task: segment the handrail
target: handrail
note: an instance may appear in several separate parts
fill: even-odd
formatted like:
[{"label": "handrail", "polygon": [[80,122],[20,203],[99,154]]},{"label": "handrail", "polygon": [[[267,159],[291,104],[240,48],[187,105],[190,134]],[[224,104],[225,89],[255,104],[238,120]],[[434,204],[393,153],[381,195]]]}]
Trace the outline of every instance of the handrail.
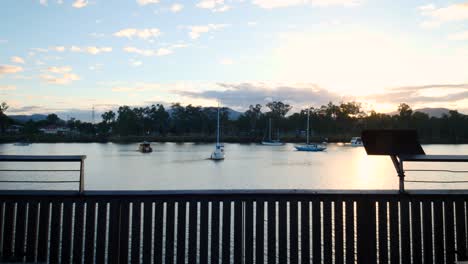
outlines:
[{"label": "handrail", "polygon": [[[79,194],[84,192],[84,160],[86,159],[86,155],[0,155],[0,162],[80,162],[80,170],[0,170],[1,171],[80,171],[79,179]],[[62,182],[78,182],[78,181],[3,181],[6,182],[33,182],[37,183]]]},{"label": "handrail", "polygon": [[385,196],[390,195],[401,196],[410,195],[468,195],[468,190],[462,189],[457,190],[451,189],[418,189],[408,190],[403,194],[397,190],[360,190],[350,189],[346,190],[334,189],[223,189],[208,189],[204,190],[90,190],[80,193],[76,191],[66,190],[0,190],[0,196],[74,196],[78,195],[83,196],[117,196],[183,196],[227,196],[231,195],[236,196],[262,195],[260,196],[271,195],[328,195],[333,196],[337,195],[346,196],[366,196],[373,195],[377,196],[381,195]]}]

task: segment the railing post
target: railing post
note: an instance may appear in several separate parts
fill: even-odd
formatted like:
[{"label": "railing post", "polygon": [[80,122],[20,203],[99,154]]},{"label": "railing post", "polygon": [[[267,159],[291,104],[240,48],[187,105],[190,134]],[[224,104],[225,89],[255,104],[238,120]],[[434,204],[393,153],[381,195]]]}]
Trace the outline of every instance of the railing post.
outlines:
[{"label": "railing post", "polygon": [[81,195],[84,191],[84,161],[85,160],[81,159],[80,164],[80,177],[79,188],[79,192]]},{"label": "railing post", "polygon": [[405,192],[404,181],[405,176],[403,166],[403,161],[399,160],[398,160],[397,156],[393,155],[391,155],[391,158],[398,175],[399,179],[399,191],[400,193],[404,193]]},{"label": "railing post", "polygon": [[357,263],[377,263],[376,250],[376,220],[375,201],[370,196],[366,196],[362,198],[357,200]]}]

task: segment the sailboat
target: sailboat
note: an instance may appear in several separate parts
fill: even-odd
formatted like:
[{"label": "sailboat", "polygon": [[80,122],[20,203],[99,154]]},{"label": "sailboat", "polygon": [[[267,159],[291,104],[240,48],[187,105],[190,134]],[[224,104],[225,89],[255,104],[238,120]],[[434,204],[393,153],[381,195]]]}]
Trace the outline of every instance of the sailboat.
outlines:
[{"label": "sailboat", "polygon": [[224,144],[223,146],[220,142],[220,112],[219,105],[218,103],[217,116],[217,137],[216,142],[215,151],[212,153],[210,158],[213,160],[224,160],[225,156],[224,149]]},{"label": "sailboat", "polygon": [[281,146],[285,144],[279,140],[279,129],[278,132],[278,138],[276,140],[272,140],[271,135],[271,117],[269,120],[269,139],[261,142],[262,145],[273,146]]},{"label": "sailboat", "polygon": [[301,151],[307,151],[314,152],[323,151],[327,148],[326,147],[324,144],[310,143],[309,142],[309,133],[310,113],[310,109],[308,109],[307,118],[307,137],[306,135],[307,141],[305,145],[297,145],[295,146],[296,150]]}]

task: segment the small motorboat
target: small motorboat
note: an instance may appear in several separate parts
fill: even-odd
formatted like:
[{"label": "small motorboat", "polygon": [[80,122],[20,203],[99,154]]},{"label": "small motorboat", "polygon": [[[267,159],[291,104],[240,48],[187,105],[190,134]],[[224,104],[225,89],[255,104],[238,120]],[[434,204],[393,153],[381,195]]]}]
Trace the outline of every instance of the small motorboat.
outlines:
[{"label": "small motorboat", "polygon": [[305,145],[297,145],[295,146],[296,150],[301,151],[305,151],[314,152],[323,151],[327,148],[321,144],[307,144]]},{"label": "small motorboat", "polygon": [[363,143],[361,138],[359,137],[352,137],[351,142],[350,140],[350,145],[354,147],[364,146],[363,145]]},{"label": "small motorboat", "polygon": [[150,144],[151,143],[144,141],[146,142],[140,143],[139,147],[139,151],[143,153],[148,153],[152,152],[152,148]]}]

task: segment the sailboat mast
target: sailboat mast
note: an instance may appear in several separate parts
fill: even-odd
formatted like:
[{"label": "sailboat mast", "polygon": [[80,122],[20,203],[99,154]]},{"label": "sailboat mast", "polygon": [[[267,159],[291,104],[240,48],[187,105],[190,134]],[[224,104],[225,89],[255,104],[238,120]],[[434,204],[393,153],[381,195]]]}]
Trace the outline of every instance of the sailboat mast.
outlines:
[{"label": "sailboat mast", "polygon": [[219,104],[218,102],[217,117],[217,145],[219,145],[220,128],[220,115]]},{"label": "sailboat mast", "polygon": [[271,118],[269,118],[269,139],[271,142]]},{"label": "sailboat mast", "polygon": [[308,107],[307,118],[307,144],[309,144],[309,120],[310,114],[310,110]]}]

